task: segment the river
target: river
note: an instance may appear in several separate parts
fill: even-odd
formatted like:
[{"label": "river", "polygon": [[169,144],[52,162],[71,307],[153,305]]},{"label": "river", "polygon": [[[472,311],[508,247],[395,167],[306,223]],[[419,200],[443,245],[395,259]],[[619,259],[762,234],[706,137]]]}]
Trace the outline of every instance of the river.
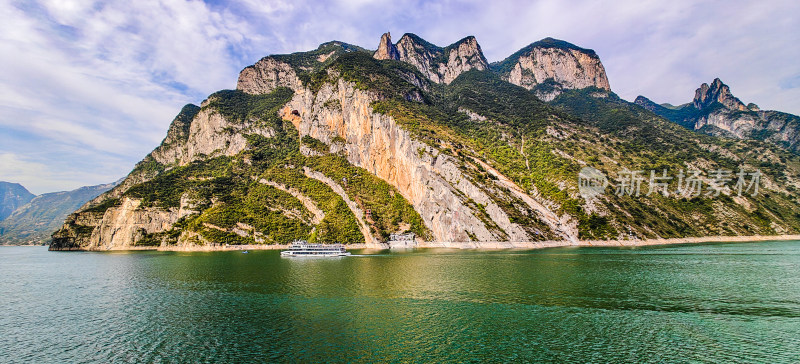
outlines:
[{"label": "river", "polygon": [[427,249],[393,253],[354,251],[355,256],[338,258],[281,258],[278,251],[224,252],[49,252],[43,247],[0,247],[0,362],[386,362],[739,362],[790,363],[800,361],[800,241],[617,248],[559,248],[525,251],[474,251]]}]

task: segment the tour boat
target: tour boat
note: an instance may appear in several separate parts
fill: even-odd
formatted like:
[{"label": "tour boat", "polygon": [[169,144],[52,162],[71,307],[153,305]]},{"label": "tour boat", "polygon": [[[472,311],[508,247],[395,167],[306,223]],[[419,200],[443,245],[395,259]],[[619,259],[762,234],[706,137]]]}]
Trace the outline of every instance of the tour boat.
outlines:
[{"label": "tour boat", "polygon": [[281,252],[281,256],[288,257],[323,257],[346,256],[352,255],[348,252],[347,252],[343,244],[309,244],[308,242],[300,240],[302,241],[295,241],[290,244],[288,249]]}]

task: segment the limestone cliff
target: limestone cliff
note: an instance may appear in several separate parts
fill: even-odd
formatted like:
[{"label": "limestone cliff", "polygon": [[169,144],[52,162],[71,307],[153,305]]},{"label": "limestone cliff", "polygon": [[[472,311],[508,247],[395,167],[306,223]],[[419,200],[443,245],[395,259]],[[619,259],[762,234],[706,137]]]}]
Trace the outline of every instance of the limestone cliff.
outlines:
[{"label": "limestone cliff", "polygon": [[253,65],[247,67],[240,72],[239,78],[237,84],[237,89],[251,93],[265,93],[266,90],[271,90],[281,86],[287,87],[295,89],[301,86],[301,82],[293,68],[288,64],[271,57],[264,57]]},{"label": "limestone cliff", "polygon": [[[142,201],[137,199],[123,198],[119,206],[96,212],[92,211],[70,215],[65,224],[65,228],[54,235],[54,239],[51,250],[69,250],[75,248],[90,250],[117,248],[132,246],[148,234],[156,233],[169,230],[178,219],[186,214],[186,210],[165,210],[157,208],[140,207]],[[87,238],[76,242],[69,239],[72,235],[79,235],[74,229],[92,229]]]},{"label": "limestone cliff", "polygon": [[400,57],[397,48],[391,41],[391,35],[388,31],[387,33],[383,34],[380,40],[379,46],[373,57],[380,60],[389,59],[397,60],[401,58]]},{"label": "limestone cliff", "polygon": [[719,103],[729,110],[740,111],[746,111],[748,109],[739,99],[732,95],[728,86],[723,83],[718,77],[710,85],[703,83],[695,92],[695,96],[693,100],[693,104],[699,111],[710,106],[715,103]]},{"label": "limestone cliff", "polygon": [[551,38],[545,38],[524,48],[502,61],[492,65],[495,70],[500,73],[502,78],[512,83],[534,91],[541,100],[548,101],[554,99],[564,89],[581,89],[591,86],[610,91],[609,83],[603,66],[598,56],[593,50],[581,48],[569,43]]},{"label": "limestone cliff", "polygon": [[[396,188],[414,207],[432,231],[434,241],[468,241],[474,239],[480,241],[524,241],[535,239],[534,233],[510,221],[508,215],[478,186],[463,173],[453,158],[430,146],[416,140],[390,117],[373,112],[370,104],[377,100],[377,96],[367,91],[359,90],[352,84],[340,79],[335,84],[325,84],[316,93],[305,87],[296,88],[294,97],[281,111],[282,117],[292,122],[302,136],[309,135],[344,153],[351,164],[364,168]],[[575,224],[569,217],[560,217],[542,205],[538,203],[535,207],[539,218],[551,226],[555,235],[568,240],[578,239]],[[473,201],[484,206],[491,223],[481,219],[480,212],[467,202]],[[258,81],[245,80],[237,87],[248,92],[269,92],[269,89],[253,90],[247,86]],[[510,189],[504,188],[503,192],[507,198],[516,198]],[[344,140],[344,145],[336,145],[336,140]]]},{"label": "limestone cliff", "polygon": [[[297,90],[292,100],[283,110],[283,116],[293,122],[302,135],[309,135],[332,146],[338,137],[345,141],[343,149],[350,163],[366,169],[395,187],[413,205],[433,233],[433,238],[438,241],[470,241],[471,237],[480,241],[523,241],[534,239],[522,226],[512,223],[506,213],[462,172],[454,159],[438,150],[416,140],[390,117],[373,112],[370,105],[376,98],[365,91],[358,90],[352,85],[340,79],[336,84],[326,84],[316,93],[303,89]],[[565,220],[564,227],[559,227],[553,222],[555,233],[565,239],[576,239],[577,232]],[[484,205],[487,213],[496,227],[481,220],[478,212],[468,205],[468,199]],[[547,209],[542,209],[543,220],[558,221],[558,217]],[[325,107],[334,99],[340,107],[334,108]],[[292,110],[298,110],[301,117],[292,117]]]},{"label": "limestone cliff", "polygon": [[421,73],[434,82],[448,84],[461,74],[471,69],[484,70],[488,69],[488,64],[475,37],[471,36],[462,39],[446,47],[442,48],[434,45],[413,34],[404,34],[395,46],[399,54],[399,60],[414,65]]}]

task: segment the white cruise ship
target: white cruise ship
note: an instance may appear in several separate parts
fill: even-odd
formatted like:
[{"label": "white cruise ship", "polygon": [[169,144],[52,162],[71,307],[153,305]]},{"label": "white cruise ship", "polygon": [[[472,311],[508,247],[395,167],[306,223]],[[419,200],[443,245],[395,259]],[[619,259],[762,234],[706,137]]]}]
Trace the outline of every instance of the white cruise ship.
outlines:
[{"label": "white cruise ship", "polygon": [[308,242],[300,240],[302,241],[296,241],[291,243],[288,249],[281,252],[281,256],[288,257],[322,257],[345,256],[351,255],[351,253],[347,252],[343,244],[309,244]]}]

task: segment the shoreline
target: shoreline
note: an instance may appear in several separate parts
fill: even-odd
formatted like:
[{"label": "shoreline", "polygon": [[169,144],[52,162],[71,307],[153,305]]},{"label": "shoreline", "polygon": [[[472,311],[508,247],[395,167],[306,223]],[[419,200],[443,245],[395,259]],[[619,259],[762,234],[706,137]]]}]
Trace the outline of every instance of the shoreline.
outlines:
[{"label": "shoreline", "polygon": [[[403,248],[437,248],[460,249],[493,250],[515,249],[524,250],[529,250],[560,247],[633,247],[686,244],[755,242],[800,240],[800,235],[785,235],[759,236],[716,236],[658,239],[630,240],[585,240],[573,242],[568,241],[510,242],[419,242]],[[280,250],[287,249],[289,245],[212,245],[205,246],[132,246],[105,248],[79,249],[61,249],[52,251],[158,251],[191,252],[233,251],[256,250]],[[379,245],[357,244],[346,245],[347,249],[386,250],[390,248],[389,244],[384,243]]]},{"label": "shoreline", "polygon": [[445,248],[494,250],[505,249],[538,249],[558,247],[632,247],[670,245],[714,243],[734,243],[800,240],[800,235],[783,235],[763,236],[718,236],[650,239],[636,240],[583,240],[575,242],[567,241],[516,242],[425,242],[419,243],[414,247],[425,248]]}]

